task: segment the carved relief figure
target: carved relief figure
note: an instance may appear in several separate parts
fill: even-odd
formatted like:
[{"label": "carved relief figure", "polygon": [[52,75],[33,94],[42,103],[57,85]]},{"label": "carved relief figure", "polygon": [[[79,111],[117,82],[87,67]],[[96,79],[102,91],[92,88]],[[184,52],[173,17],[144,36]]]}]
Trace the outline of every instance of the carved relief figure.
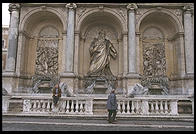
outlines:
[{"label": "carved relief figure", "polygon": [[98,34],[98,38],[94,38],[94,39],[91,44],[89,49],[90,55],[90,65],[89,72],[86,74],[91,75],[101,76],[113,75],[110,69],[110,62],[111,58],[116,59],[117,55],[117,52],[113,45],[110,41],[105,38],[106,36],[106,35],[105,31],[101,30]]}]

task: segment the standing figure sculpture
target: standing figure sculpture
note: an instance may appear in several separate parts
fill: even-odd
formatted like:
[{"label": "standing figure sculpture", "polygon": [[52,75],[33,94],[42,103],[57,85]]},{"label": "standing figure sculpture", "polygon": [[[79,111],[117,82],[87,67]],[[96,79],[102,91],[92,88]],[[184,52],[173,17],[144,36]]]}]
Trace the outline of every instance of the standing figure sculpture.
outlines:
[{"label": "standing figure sculpture", "polygon": [[111,56],[114,60],[117,56],[117,52],[116,50],[110,41],[105,38],[106,36],[106,35],[105,31],[101,30],[98,34],[98,38],[94,38],[94,39],[91,44],[89,49],[90,53],[90,65],[89,72],[86,74],[90,75],[103,76],[113,75],[110,69],[110,62]]}]

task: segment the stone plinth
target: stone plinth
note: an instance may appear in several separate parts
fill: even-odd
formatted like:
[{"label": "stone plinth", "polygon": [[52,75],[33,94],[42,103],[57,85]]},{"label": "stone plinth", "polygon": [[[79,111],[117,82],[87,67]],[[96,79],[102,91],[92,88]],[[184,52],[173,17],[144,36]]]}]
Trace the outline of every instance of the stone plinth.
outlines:
[{"label": "stone plinth", "polygon": [[100,79],[96,80],[95,85],[93,89],[94,89],[94,93],[97,94],[105,94],[108,88],[108,86],[106,84],[105,80],[100,80],[102,79],[98,80]]}]

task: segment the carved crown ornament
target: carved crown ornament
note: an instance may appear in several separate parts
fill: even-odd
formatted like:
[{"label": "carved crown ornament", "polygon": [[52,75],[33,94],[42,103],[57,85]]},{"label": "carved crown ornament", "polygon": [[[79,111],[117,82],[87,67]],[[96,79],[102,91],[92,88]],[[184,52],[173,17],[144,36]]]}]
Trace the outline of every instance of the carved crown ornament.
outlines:
[{"label": "carved crown ornament", "polygon": [[132,4],[128,4],[127,7],[128,10],[133,11],[139,8],[138,7],[135,3],[130,3]]},{"label": "carved crown ornament", "polygon": [[10,12],[18,10],[20,8],[20,4],[15,3],[11,3],[10,5],[9,3],[9,9],[8,9]]},{"label": "carved crown ornament", "polygon": [[68,3],[67,5],[66,3],[66,8],[73,9],[77,8],[77,5],[74,3]]},{"label": "carved crown ornament", "polygon": [[194,11],[194,6],[190,5],[185,5],[183,8],[184,12],[187,13],[193,13]]}]

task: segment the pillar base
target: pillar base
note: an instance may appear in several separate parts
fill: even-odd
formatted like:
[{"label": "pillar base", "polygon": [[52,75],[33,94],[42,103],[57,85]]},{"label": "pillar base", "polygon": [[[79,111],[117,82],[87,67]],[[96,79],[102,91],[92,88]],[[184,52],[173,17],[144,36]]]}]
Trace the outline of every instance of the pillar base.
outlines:
[{"label": "pillar base", "polygon": [[60,73],[60,77],[73,78],[77,77],[75,76],[77,75],[72,72],[63,72],[65,73]]},{"label": "pillar base", "polygon": [[127,73],[125,77],[129,79],[138,79],[142,77],[138,74],[136,73]]}]

